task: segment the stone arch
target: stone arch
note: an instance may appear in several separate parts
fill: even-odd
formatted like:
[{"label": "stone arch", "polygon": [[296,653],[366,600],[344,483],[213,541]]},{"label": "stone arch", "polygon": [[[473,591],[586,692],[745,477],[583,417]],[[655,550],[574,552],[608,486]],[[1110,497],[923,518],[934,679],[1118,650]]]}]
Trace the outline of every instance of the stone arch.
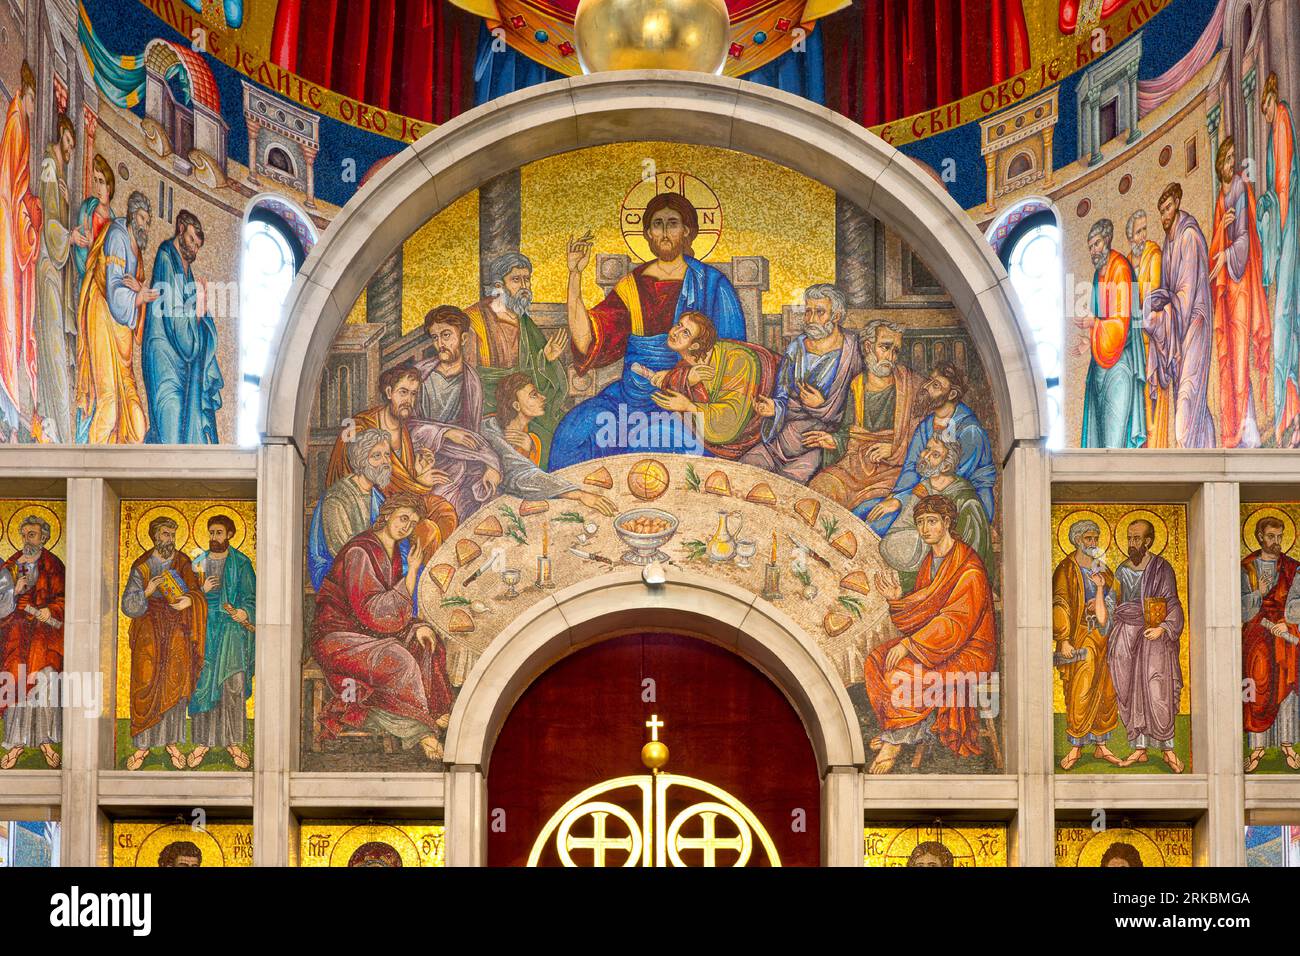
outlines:
[{"label": "stone arch", "polygon": [[455,118],[392,157],[347,204],[308,259],[286,303],[287,320],[273,347],[273,369],[259,409],[259,428],[264,436],[290,439],[305,448],[313,400],[331,343],[365,284],[386,258],[422,224],[457,198],[499,174],[547,156],[586,147],[646,138],[734,149],[776,162],[825,184],[889,226],[923,256],[960,311],[994,388],[1003,458],[1016,441],[1040,439],[1045,433],[1046,410],[1031,337],[1017,309],[1014,293],[1003,269],[968,217],[922,167],[858,125],[803,98],[731,78],[664,71],[626,71],[554,81],[494,100]]}]

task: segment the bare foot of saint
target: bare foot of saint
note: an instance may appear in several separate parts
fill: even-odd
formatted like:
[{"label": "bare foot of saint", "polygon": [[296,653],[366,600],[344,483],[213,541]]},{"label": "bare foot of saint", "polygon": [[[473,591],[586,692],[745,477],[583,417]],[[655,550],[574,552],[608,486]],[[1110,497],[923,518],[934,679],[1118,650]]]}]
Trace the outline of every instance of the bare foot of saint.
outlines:
[{"label": "bare foot of saint", "polygon": [[1250,754],[1245,764],[1244,772],[1250,773],[1255,771],[1266,752],[1266,748],[1254,748]]},{"label": "bare foot of saint", "polygon": [[869,768],[869,774],[884,774],[890,772],[898,756],[901,745],[883,742],[875,758]]},{"label": "bare foot of saint", "polygon": [[199,746],[189,754],[186,762],[188,767],[192,769],[198,767],[202,762],[210,748],[206,746]]},{"label": "bare foot of saint", "polygon": [[1185,768],[1178,756],[1173,750],[1166,750],[1162,752],[1164,760],[1174,773],[1181,774]]},{"label": "bare foot of saint", "polygon": [[174,767],[181,770],[186,769],[186,759],[175,744],[168,744],[165,749],[169,756]]},{"label": "bare foot of saint", "polygon": [[240,746],[232,744],[226,748],[238,769],[246,769],[251,766],[251,758],[244,752]]},{"label": "bare foot of saint", "polygon": [[4,754],[3,758],[0,758],[0,769],[8,770],[13,768],[22,754],[24,747],[17,746],[12,748]]},{"label": "bare foot of saint", "polygon": [[1119,758],[1110,751],[1106,746],[1099,744],[1094,751],[1094,756],[1116,766],[1121,766],[1121,762]]},{"label": "bare foot of saint", "polygon": [[435,735],[431,734],[420,739],[419,743],[426,757],[431,761],[437,762],[442,760],[443,756],[443,749],[441,744]]},{"label": "bare foot of saint", "polygon": [[61,757],[49,742],[40,745],[40,749],[45,760],[48,766],[53,769],[58,769],[61,764]]},{"label": "bare foot of saint", "polygon": [[133,753],[127,760],[125,765],[128,770],[132,771],[139,770],[143,763],[149,752],[148,748],[140,748]]},{"label": "bare foot of saint", "polygon": [[1060,762],[1061,769],[1068,771],[1077,763],[1080,758],[1082,752],[1080,747],[1074,746]]}]

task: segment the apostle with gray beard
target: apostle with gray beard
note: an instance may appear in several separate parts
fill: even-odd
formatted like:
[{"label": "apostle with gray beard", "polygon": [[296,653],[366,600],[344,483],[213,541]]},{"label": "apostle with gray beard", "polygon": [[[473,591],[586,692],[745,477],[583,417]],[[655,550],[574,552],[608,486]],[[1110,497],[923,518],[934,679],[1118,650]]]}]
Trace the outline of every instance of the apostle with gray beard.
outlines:
[{"label": "apostle with gray beard", "polygon": [[743,463],[755,465],[806,485],[820,467],[824,450],[834,446],[833,434],[841,425],[851,393],[851,384],[862,368],[863,359],[856,334],[841,328],[848,308],[844,293],[832,284],[818,284],[807,287],[804,298],[805,329],[788,346],[778,372],[774,396],[754,396],[754,410],[763,417],[762,440],[739,460]]},{"label": "apostle with gray beard", "polygon": [[10,707],[0,706],[4,718],[3,755],[0,759],[0,769],[13,769],[26,748],[39,747],[48,767],[58,768],[62,760],[53,745],[61,741],[60,675],[62,671],[65,570],[63,562],[47,549],[52,534],[49,522],[34,514],[25,517],[19,529],[23,546],[0,566],[0,641],[3,648],[3,670],[18,696]]},{"label": "apostle with gray beard", "polygon": [[152,748],[164,747],[175,769],[186,769],[186,760],[177,746],[184,741],[187,705],[194,692],[203,661],[208,612],[201,581],[187,555],[176,547],[177,521],[164,515],[153,519],[146,530],[152,547],[133,562],[121,600],[122,613],[129,619],[130,675],[130,730],[135,751],[125,761],[126,770],[139,770]]},{"label": "apostle with gray beard", "polygon": [[910,591],[922,562],[929,550],[916,527],[913,508],[917,501],[931,495],[940,495],[951,500],[957,509],[957,519],[952,534],[970,546],[988,569],[992,559],[992,545],[989,521],[974,487],[968,480],[955,474],[963,452],[958,441],[935,435],[927,443],[920,455],[917,467],[923,479],[903,496],[899,517],[881,540],[880,553],[883,560],[898,572],[905,591]]},{"label": "apostle with gray beard", "polygon": [[370,528],[384,499],[383,489],[389,485],[393,469],[391,436],[383,428],[369,428],[358,433],[345,447],[349,473],[328,486],[314,510],[309,529],[308,550],[308,569],[313,588],[317,590],[333,564],[334,557],[352,537]]},{"label": "apostle with gray beard", "polygon": [[516,251],[507,251],[488,262],[483,299],[465,309],[473,339],[465,357],[476,368],[483,386],[484,416],[496,412],[494,401],[498,382],[514,372],[525,374],[545,400],[547,413],[533,422],[532,428],[542,445],[539,467],[546,468],[551,437],[563,410],[568,391],[567,369],[562,360],[568,349],[569,335],[567,328],[558,329],[548,336],[541,331],[529,314],[532,302],[531,279],[533,268],[529,258]]}]

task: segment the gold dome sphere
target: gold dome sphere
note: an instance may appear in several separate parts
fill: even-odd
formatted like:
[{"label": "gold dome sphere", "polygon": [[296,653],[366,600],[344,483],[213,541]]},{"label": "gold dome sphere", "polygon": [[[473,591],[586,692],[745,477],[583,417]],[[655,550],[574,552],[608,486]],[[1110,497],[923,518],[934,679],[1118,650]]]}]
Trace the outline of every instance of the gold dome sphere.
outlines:
[{"label": "gold dome sphere", "polygon": [[686,70],[719,74],[725,62],[729,45],[729,16],[724,0],[580,0],[575,17],[576,46],[580,63],[585,73],[613,70],[651,69]]},{"label": "gold dome sphere", "polygon": [[667,747],[662,741],[651,741],[644,744],[641,753],[641,758],[645,766],[650,769],[655,770],[662,768],[668,761],[670,755]]}]

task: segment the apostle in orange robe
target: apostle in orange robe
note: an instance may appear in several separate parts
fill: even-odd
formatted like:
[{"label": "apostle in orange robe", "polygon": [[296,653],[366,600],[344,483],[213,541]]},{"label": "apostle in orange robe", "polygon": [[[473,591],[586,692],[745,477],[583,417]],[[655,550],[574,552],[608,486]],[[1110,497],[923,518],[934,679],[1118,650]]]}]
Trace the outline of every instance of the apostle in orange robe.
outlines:
[{"label": "apostle in orange robe", "polygon": [[877,586],[888,601],[890,617],[901,636],[874,648],[864,663],[865,691],[880,723],[881,733],[870,744],[878,752],[869,772],[886,774],[892,767],[903,743],[921,743],[933,737],[960,757],[980,754],[975,686],[984,683],[996,666],[997,654],[992,592],[985,567],[975,550],[955,536],[957,508],[946,496],[934,495],[922,498],[914,508],[915,527],[930,550],[921,565],[913,592],[903,596],[896,575],[877,574]]},{"label": "apostle in orange robe", "polygon": [[[415,529],[416,538],[425,554],[431,554],[456,528],[458,519],[454,507],[443,497],[433,492],[434,485],[445,481],[448,476],[435,467],[433,453],[425,448],[417,452],[408,427],[421,386],[421,374],[412,366],[400,365],[380,375],[379,386],[386,404],[352,415],[356,435],[374,427],[389,433],[392,450],[392,478],[382,491],[385,497],[395,493],[412,494],[421,499],[426,513]],[[352,473],[342,433],[335,443],[327,468],[326,488]]]},{"label": "apostle in orange robe", "polygon": [[0,413],[14,437],[19,423],[19,374],[26,371],[31,396],[36,394],[36,348],[34,330],[36,259],[39,245],[40,205],[30,189],[30,127],[35,98],[34,75],[25,60],[21,68],[20,90],[8,107],[0,140]]},{"label": "apostle in orange robe", "polygon": [[[1149,239],[1147,211],[1139,209],[1131,215],[1125,228],[1131,251],[1130,262],[1136,271],[1137,295],[1134,312],[1139,315],[1149,294],[1162,284],[1162,251],[1160,245]],[[1148,376],[1145,398],[1146,420],[1146,448],[1169,448],[1171,443],[1170,430],[1173,395],[1170,385],[1160,387],[1152,374]],[[1149,335],[1144,332],[1146,369],[1150,370],[1156,368],[1157,360]]]},{"label": "apostle in orange robe", "polygon": [[[1230,136],[1223,140],[1215,159],[1221,186],[1216,202],[1213,235],[1209,246],[1215,350],[1219,374],[1220,438],[1224,448],[1260,446],[1259,420],[1270,422],[1265,394],[1271,368],[1271,319],[1262,280],[1262,259],[1256,228],[1256,204],[1254,190],[1243,171],[1236,169],[1234,139]],[[1259,370],[1252,381],[1251,368]]]}]

